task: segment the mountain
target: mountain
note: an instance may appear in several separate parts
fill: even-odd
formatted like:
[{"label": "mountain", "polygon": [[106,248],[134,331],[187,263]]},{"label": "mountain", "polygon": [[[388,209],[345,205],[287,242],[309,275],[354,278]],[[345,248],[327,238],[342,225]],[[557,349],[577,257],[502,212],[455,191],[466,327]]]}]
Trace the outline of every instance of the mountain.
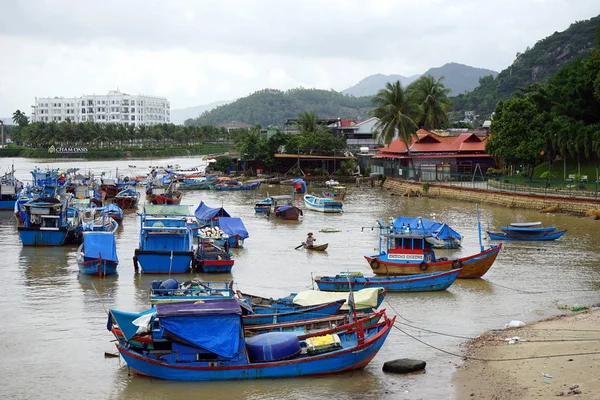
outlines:
[{"label": "mountain", "polygon": [[478,86],[480,77],[491,75],[494,77],[498,75],[498,72],[489,69],[477,68],[457,63],[452,62],[436,68],[431,68],[423,74],[425,76],[430,75],[437,79],[444,76],[444,85],[451,90],[451,93],[456,95],[468,91],[472,90]]},{"label": "mountain", "polygon": [[228,121],[240,121],[254,125],[259,124],[263,126],[274,125],[280,126],[288,119],[297,118],[298,113],[305,111],[314,111],[321,118],[364,119],[368,118],[368,111],[372,108],[371,97],[355,97],[332,91],[299,88],[286,91],[271,89],[262,90],[228,104],[219,106],[209,111],[205,111],[200,117],[188,122],[189,125],[218,125]]},{"label": "mountain", "polygon": [[198,118],[203,112],[211,110],[218,106],[226,104],[231,101],[217,101],[205,105],[201,105],[180,109],[175,109],[171,110],[171,123],[178,125],[182,125],[187,119],[194,118]]},{"label": "mountain", "polygon": [[532,84],[543,83],[559,69],[575,59],[587,57],[594,46],[596,36],[600,22],[600,15],[589,20],[576,22],[563,32],[556,32],[547,38],[540,40],[531,48],[527,48],[525,52],[518,54],[512,65],[502,71],[493,79],[486,77],[481,78],[479,86],[467,94],[461,94],[451,99],[456,111],[473,110],[478,114],[487,117],[492,113],[498,101],[509,98],[520,89]]},{"label": "mountain", "polygon": [[414,75],[407,77],[400,75],[389,75],[377,74],[369,76],[363,79],[357,84],[341,92],[347,94],[355,96],[374,96],[380,89],[384,88],[387,82],[394,82],[399,80],[404,87],[413,82],[423,75],[431,75],[436,78],[444,76],[444,85],[451,90],[451,93],[457,94],[474,89],[479,83],[481,77],[489,75],[495,76],[499,73],[486,69],[478,68],[456,63],[448,63],[440,67],[431,68],[421,75]]},{"label": "mountain", "polygon": [[421,75],[414,75],[407,77],[400,75],[392,75],[374,74],[376,75],[371,75],[363,79],[355,85],[342,91],[341,93],[357,97],[375,95],[380,89],[384,88],[387,82],[394,82],[399,80],[403,86],[407,86],[418,78]]}]

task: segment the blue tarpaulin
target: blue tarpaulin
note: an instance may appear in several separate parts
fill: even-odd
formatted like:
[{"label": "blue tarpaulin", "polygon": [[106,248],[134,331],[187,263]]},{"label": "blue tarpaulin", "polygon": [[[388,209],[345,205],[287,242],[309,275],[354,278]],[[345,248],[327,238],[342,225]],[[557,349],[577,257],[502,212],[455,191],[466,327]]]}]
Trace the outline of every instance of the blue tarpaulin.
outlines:
[{"label": "blue tarpaulin", "polygon": [[194,214],[199,223],[205,223],[210,221],[216,217],[230,217],[229,213],[222,207],[216,208],[209,207],[204,203],[202,201],[195,211]]},{"label": "blue tarpaulin", "polygon": [[219,226],[227,235],[232,236],[237,235],[244,239],[248,238],[249,234],[241,219],[236,217],[219,217]]},{"label": "blue tarpaulin", "polygon": [[442,222],[433,221],[425,218],[419,217],[412,218],[400,216],[395,219],[393,225],[395,230],[402,232],[410,231],[412,233],[430,235],[440,240],[444,240],[455,239],[460,241],[463,237],[461,235],[446,224]]},{"label": "blue tarpaulin", "polygon": [[115,310],[110,310],[108,319],[107,328],[110,331],[112,327],[114,322],[115,322],[123,333],[126,339],[129,340],[135,335],[139,327],[133,324],[133,321],[144,315],[151,314],[156,312],[156,308],[151,308],[139,313],[134,313],[126,312]]},{"label": "blue tarpaulin", "polygon": [[83,233],[83,245],[84,253],[86,258],[96,259],[100,258],[104,260],[118,262],[115,238],[112,232],[91,231]]},{"label": "blue tarpaulin", "polygon": [[178,341],[201,348],[226,358],[231,358],[237,354],[239,350],[241,331],[241,310],[236,299],[228,299],[226,300],[212,300],[197,304],[192,302],[180,303],[157,304],[157,315],[166,336]]}]

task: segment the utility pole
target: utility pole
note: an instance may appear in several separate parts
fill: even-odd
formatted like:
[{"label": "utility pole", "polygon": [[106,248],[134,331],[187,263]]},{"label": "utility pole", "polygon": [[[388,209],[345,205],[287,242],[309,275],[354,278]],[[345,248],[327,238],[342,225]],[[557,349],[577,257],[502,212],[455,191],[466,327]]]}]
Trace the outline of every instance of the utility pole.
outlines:
[{"label": "utility pole", "polygon": [[3,120],[0,120],[0,126],[1,138],[0,147],[4,148],[4,125]]}]

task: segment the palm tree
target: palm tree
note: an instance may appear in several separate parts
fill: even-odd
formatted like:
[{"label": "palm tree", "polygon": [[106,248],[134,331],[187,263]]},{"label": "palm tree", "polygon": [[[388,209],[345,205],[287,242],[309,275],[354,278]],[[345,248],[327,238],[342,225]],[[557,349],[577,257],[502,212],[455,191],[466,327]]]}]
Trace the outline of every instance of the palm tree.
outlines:
[{"label": "palm tree", "polygon": [[21,127],[26,126],[29,122],[29,118],[22,112],[18,109],[13,113],[13,117],[12,119],[15,124]]},{"label": "palm tree", "polygon": [[443,85],[444,76],[436,79],[430,75],[427,75],[418,79],[407,88],[416,104],[420,107],[421,115],[419,122],[420,126],[428,130],[442,128],[448,125],[449,121],[447,115],[447,109],[453,105],[447,97],[451,90],[447,88]]},{"label": "palm tree", "polygon": [[379,119],[376,125],[376,138],[388,145],[392,142],[396,135],[402,140],[408,149],[412,142],[413,137],[417,137],[417,125],[414,118],[418,116],[418,107],[411,101],[406,90],[402,87],[401,82],[397,81],[394,83],[386,83],[386,87],[378,92],[372,100],[373,104],[376,108],[371,111],[371,114]]},{"label": "palm tree", "polygon": [[299,120],[295,124],[299,126],[301,133],[316,132],[318,127],[318,119],[317,114],[313,111],[305,112],[301,112],[297,115]]}]

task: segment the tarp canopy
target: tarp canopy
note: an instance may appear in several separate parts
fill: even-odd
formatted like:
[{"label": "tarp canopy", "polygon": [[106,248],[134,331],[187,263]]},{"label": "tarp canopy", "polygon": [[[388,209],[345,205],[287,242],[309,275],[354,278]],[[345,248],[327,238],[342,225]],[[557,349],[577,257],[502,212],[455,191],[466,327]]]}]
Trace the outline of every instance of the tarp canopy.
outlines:
[{"label": "tarp canopy", "polygon": [[208,206],[202,201],[195,211],[194,214],[199,223],[202,221],[209,221],[216,217],[230,217],[229,213],[222,207],[214,208]]},{"label": "tarp canopy", "polygon": [[97,259],[101,258],[103,260],[118,262],[118,259],[116,249],[116,244],[114,235],[112,232],[92,231],[84,232],[83,237],[83,244],[84,254],[86,258]]},{"label": "tarp canopy", "polygon": [[[293,303],[302,306],[312,306],[343,299],[347,301],[342,305],[341,310],[349,310],[348,302],[347,304],[349,293],[347,292],[327,292],[312,290],[306,290],[297,293],[293,299]],[[355,291],[353,291],[355,309],[362,309],[376,307],[378,302],[378,295],[381,288],[368,288]]]},{"label": "tarp canopy", "polygon": [[248,238],[249,235],[247,230],[241,219],[236,217],[219,217],[219,226],[227,235],[232,236],[237,235],[244,239]]},{"label": "tarp canopy", "polygon": [[454,239],[461,240],[462,236],[446,224],[442,222],[433,221],[425,218],[419,217],[411,218],[400,216],[395,219],[393,225],[396,231],[403,232],[409,232],[415,234],[431,235],[437,239],[444,240]]},{"label": "tarp canopy", "polygon": [[189,346],[196,346],[226,358],[231,358],[237,354],[239,350],[241,330],[241,310],[236,298],[226,300],[212,300],[200,303],[196,302],[157,304],[157,315],[164,331],[162,336]]},{"label": "tarp canopy", "polygon": [[190,216],[190,205],[158,205],[146,204],[144,207],[144,213],[147,215],[152,215],[175,216]]},{"label": "tarp canopy", "polygon": [[115,212],[121,214],[122,214],[122,209],[115,204],[113,203],[109,203],[104,207],[99,209],[103,215],[106,213],[111,212]]},{"label": "tarp canopy", "polygon": [[135,313],[125,312],[117,310],[110,310],[108,319],[107,328],[110,331],[112,327],[114,322],[115,322],[123,333],[126,339],[129,340],[135,335],[139,327],[139,326],[133,324],[133,322],[140,317],[148,314],[152,314],[156,312],[156,308],[150,308],[150,309],[143,311],[139,313]]}]

